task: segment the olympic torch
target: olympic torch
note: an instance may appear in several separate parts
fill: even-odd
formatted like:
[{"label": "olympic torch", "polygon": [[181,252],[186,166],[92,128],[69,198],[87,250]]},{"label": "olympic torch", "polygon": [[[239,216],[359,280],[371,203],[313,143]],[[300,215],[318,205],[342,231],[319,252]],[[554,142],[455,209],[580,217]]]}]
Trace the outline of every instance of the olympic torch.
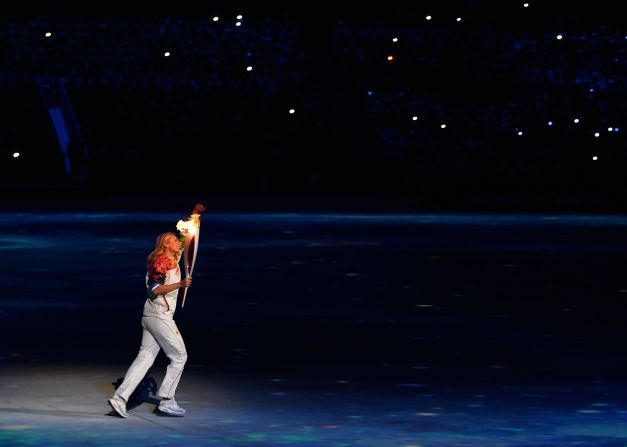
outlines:
[{"label": "olympic torch", "polygon": [[[194,267],[199,243],[200,221],[200,214],[206,210],[205,206],[197,202],[192,213],[186,221],[180,220],[177,224],[177,230],[184,236],[183,245],[183,251],[186,275],[186,277],[191,277]],[[188,289],[187,286],[184,290],[182,300],[181,307],[184,307],[186,297]]]}]

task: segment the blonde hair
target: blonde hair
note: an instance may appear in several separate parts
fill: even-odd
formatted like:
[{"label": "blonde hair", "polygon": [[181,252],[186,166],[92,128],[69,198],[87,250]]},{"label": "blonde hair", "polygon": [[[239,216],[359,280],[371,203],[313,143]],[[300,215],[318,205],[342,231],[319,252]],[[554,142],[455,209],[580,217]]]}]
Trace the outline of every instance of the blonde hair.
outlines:
[{"label": "blonde hair", "polygon": [[[153,265],[157,258],[164,255],[166,253],[166,249],[165,245],[169,237],[174,237],[172,238],[178,239],[177,235],[172,232],[165,232],[160,235],[156,238],[154,251],[151,252],[147,258],[147,266]],[[178,263],[182,252],[182,248],[176,256],[176,260]]]}]

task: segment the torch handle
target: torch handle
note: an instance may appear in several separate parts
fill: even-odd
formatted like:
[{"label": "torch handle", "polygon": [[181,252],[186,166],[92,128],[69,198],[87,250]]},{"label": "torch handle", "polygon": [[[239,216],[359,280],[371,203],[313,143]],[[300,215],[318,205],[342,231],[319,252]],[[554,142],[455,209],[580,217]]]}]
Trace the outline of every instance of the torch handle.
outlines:
[{"label": "torch handle", "polygon": [[[185,287],[184,290],[181,305],[182,309],[184,307],[186,295],[187,293],[188,287]],[[191,274],[190,271],[189,266],[186,262],[185,266],[186,274],[186,279],[188,276],[189,278]]]}]

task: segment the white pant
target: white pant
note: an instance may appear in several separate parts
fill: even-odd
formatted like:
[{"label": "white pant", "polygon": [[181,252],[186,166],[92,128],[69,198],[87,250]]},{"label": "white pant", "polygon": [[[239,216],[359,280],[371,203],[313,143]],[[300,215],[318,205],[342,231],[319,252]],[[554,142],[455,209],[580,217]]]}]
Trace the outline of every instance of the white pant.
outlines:
[{"label": "white pant", "polygon": [[118,388],[115,394],[121,396],[126,402],[154,362],[161,348],[171,361],[167,368],[165,376],[157,395],[162,398],[173,398],[187,358],[185,345],[176,325],[173,319],[161,319],[157,317],[150,317],[144,316],[142,320],[143,332],[142,341],[139,353],[127,372],[122,383]]}]

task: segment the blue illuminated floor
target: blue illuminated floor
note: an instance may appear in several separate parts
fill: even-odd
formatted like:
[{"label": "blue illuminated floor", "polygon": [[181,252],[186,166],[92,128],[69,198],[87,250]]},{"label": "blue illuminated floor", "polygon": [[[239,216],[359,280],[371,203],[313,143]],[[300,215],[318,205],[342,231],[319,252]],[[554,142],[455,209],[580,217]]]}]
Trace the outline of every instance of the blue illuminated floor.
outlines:
[{"label": "blue illuminated floor", "polygon": [[602,384],[538,386],[495,386],[427,389],[403,388],[375,392],[350,381],[340,383],[330,380],[313,387],[302,387],[297,379],[250,374],[221,376],[190,368],[181,384],[177,399],[189,412],[184,418],[167,418],[154,413],[155,404],[145,403],[131,410],[128,420],[109,415],[106,399],[111,387],[108,380],[121,370],[109,365],[43,365],[38,364],[5,369],[0,379],[3,395],[0,405],[0,444],[4,446],[25,445],[99,446],[104,445],[250,445],[417,446],[614,446],[627,444],[627,410],[625,389]]},{"label": "blue illuminated floor", "polygon": [[[474,214],[207,213],[203,218],[196,271],[186,306],[175,315],[190,353],[176,399],[189,411],[184,419],[157,416],[150,400],[132,409],[128,420],[110,416],[106,400],[136,355],[141,335],[140,318],[143,301],[144,262],[157,234],[172,229],[181,215],[149,212],[0,213],[1,285],[0,316],[0,446],[201,445],[454,446],[627,446],[627,356],[623,356],[627,327],[624,323],[627,293],[627,216]],[[162,353],[150,374],[159,382],[167,363]]]}]

